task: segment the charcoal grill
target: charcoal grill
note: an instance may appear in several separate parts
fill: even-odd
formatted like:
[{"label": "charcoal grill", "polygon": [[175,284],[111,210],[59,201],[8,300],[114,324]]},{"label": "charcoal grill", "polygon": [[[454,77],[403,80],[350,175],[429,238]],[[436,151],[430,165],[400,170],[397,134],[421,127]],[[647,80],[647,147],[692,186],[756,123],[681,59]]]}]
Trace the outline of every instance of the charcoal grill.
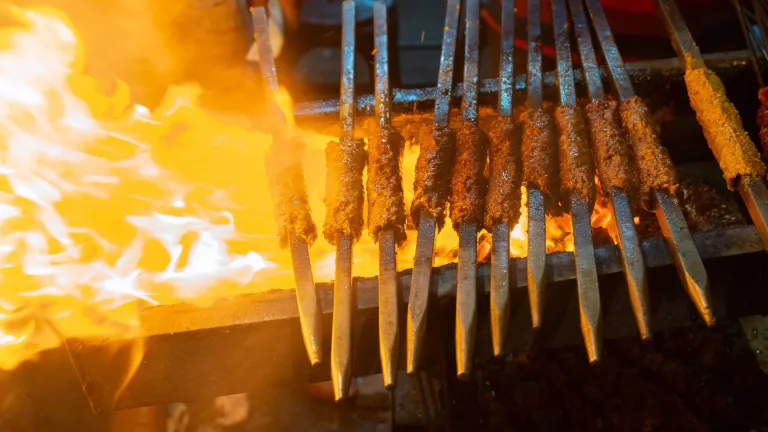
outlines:
[{"label": "charcoal grill", "polygon": [[[245,392],[267,392],[278,386],[294,388],[311,381],[329,381],[331,325],[334,300],[332,284],[319,283],[316,290],[322,317],[323,360],[313,368],[306,356],[294,291],[277,291],[223,299],[208,309],[182,304],[147,308],[141,313],[143,339],[69,339],[66,345],[88,400],[95,412],[154,405]],[[681,63],[677,58],[627,64],[627,70],[636,91],[654,110],[673,107],[677,115],[661,128],[661,137],[683,178],[695,186],[702,184],[718,192],[718,204],[735,210],[727,221],[710,216],[705,222],[686,212],[695,244],[706,266],[711,285],[714,314],[721,321],[768,311],[768,294],[764,293],[766,257],[760,232],[750,221],[749,212],[737,195],[728,193],[688,104]],[[511,309],[506,345],[512,353],[581,343],[574,257],[570,252],[548,254],[546,278],[549,286],[546,320],[538,333],[531,332],[526,258],[513,258],[509,261]],[[652,328],[656,330],[687,326],[701,321],[674,271],[671,251],[659,231],[641,241],[641,246],[649,276]],[[430,319],[421,369],[451,369],[455,349],[452,345],[458,267],[454,264],[432,269]],[[637,337],[637,330],[623,277],[620,253],[615,245],[595,246],[594,256],[601,289],[604,338]],[[352,328],[353,377],[381,373],[378,338],[378,286],[376,278],[354,278],[353,302],[356,306]],[[747,50],[704,55],[705,63],[720,75],[754,139],[755,133],[751,118],[757,107],[756,88]],[[437,92],[435,88],[397,89],[392,92],[392,120],[395,126],[432,110]],[[492,357],[489,305],[490,265],[482,262],[477,269],[478,314],[475,359]],[[327,128],[328,116],[337,116],[342,102],[337,100],[297,104],[294,115],[305,128]],[[492,106],[500,85],[499,79],[485,79],[478,86],[480,105]],[[375,108],[375,95],[366,95],[355,98],[359,124],[367,123]],[[551,101],[557,96],[555,72],[542,74],[543,97]],[[514,78],[514,103],[525,101],[526,76],[522,74]],[[401,299],[409,299],[411,269],[398,272]],[[585,81],[580,69],[574,72],[577,94],[585,94]],[[459,83],[450,92],[454,100],[462,99],[464,89]],[[144,352],[138,364],[132,355],[138,345]],[[599,69],[606,88],[610,88],[607,71]],[[400,349],[400,368],[405,368],[405,348]],[[399,327],[405,329],[403,313]]]}]

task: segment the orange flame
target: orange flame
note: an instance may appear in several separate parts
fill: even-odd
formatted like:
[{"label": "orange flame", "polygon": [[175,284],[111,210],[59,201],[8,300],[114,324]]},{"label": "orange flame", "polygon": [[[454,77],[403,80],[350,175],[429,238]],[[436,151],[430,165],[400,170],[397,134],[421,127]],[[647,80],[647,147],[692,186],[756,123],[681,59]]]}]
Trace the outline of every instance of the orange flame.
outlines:
[{"label": "orange flame", "polygon": [[[155,111],[131,103],[130,88],[119,82],[108,95],[100,91],[96,81],[83,73],[80,37],[67,20],[52,11],[12,9],[13,16],[26,27],[0,33],[0,239],[0,369],[8,369],[43,350],[60,345],[62,338],[118,335],[124,337],[138,334],[140,310],[142,306],[186,302],[207,306],[223,296],[293,287],[289,253],[278,247],[263,159],[272,140],[268,134],[254,130],[249,121],[207,110],[198,102],[202,91],[193,84],[171,87]],[[294,132],[306,142],[305,171],[314,220],[321,227],[324,216],[324,147],[331,138],[295,128],[289,94],[282,90],[276,98]],[[378,251],[370,237],[365,234],[354,252],[354,272],[361,277],[377,275]],[[310,250],[316,281],[331,280],[334,272],[334,248],[321,238]],[[552,250],[573,250],[568,216],[548,221],[548,248]],[[449,225],[438,234],[436,266],[454,261],[459,238]],[[526,215],[524,202],[522,218],[511,234],[510,252],[514,257],[526,255]],[[419,148],[408,147],[403,155],[406,204],[412,199],[413,172]],[[409,232],[409,240],[398,253],[398,268],[411,267],[415,245],[415,232]],[[143,345],[138,345],[134,357],[140,360]]]}]

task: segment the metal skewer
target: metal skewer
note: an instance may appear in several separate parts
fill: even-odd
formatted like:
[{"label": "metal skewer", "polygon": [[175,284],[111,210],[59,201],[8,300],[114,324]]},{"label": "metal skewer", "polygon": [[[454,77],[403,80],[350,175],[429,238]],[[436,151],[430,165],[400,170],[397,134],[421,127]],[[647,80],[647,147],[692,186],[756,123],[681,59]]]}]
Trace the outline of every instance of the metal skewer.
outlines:
[{"label": "metal skewer", "polygon": [[[509,252],[510,244],[508,223],[498,223],[493,229],[492,239],[490,287],[491,329],[494,355],[499,356],[503,354],[509,323],[510,307],[509,278]],[[502,5],[500,69],[500,83],[498,112],[500,117],[512,117],[512,100],[514,89],[513,53],[514,49],[514,0],[503,0]]]},{"label": "metal skewer", "polygon": [[[544,196],[541,190],[527,187],[528,234],[527,279],[532,323],[533,329],[538,329],[541,325],[544,310],[546,281],[546,222]],[[541,71],[541,65],[542,59],[540,46],[541,28],[540,5],[538,0],[528,0],[528,12],[527,23],[528,37],[527,106],[533,109],[540,109],[543,103]]]},{"label": "metal skewer", "polygon": [[[340,234],[337,237],[335,271],[331,355],[331,376],[333,383],[334,394],[337,401],[347,398],[351,379],[352,353],[352,322],[353,304],[352,267],[354,239],[350,235]],[[355,42],[355,5],[353,0],[345,0],[342,5],[342,45],[341,112],[342,136],[352,138],[354,127],[354,64]]]},{"label": "metal skewer", "polygon": [[[702,261],[685,221],[682,211],[673,198],[665,191],[655,190],[654,194],[656,209],[656,215],[674,258],[675,265],[681,280],[702,317],[708,325],[714,324],[715,317],[710,305],[712,304],[709,289],[709,281]],[[634,89],[625,68],[599,0],[585,0],[613,81],[620,99],[627,100],[636,96]]]},{"label": "metal skewer", "polygon": [[[289,242],[296,289],[297,302],[300,322],[304,342],[311,364],[316,365],[320,363],[322,358],[322,339],[321,312],[318,305],[307,241],[296,235],[296,232],[291,232]],[[275,110],[275,115],[282,118],[282,114],[274,102],[274,95],[278,88],[278,83],[275,64],[269,39],[269,31],[264,7],[258,7],[253,10],[252,18],[259,51],[259,61],[265,88],[273,104],[271,108]]]},{"label": "metal skewer", "polygon": [[[382,366],[382,373],[385,389],[394,389],[397,377],[399,353],[399,298],[396,263],[396,245],[394,229],[385,229],[379,235],[379,328],[380,354]],[[376,98],[376,114],[381,128],[391,124],[388,55],[387,10],[386,2],[376,1],[374,5],[375,90]]]},{"label": "metal skewer", "polygon": [[[675,3],[668,0],[657,0],[657,4],[669,31],[674,48],[686,67],[691,69],[705,67],[700,52]],[[760,178],[749,176],[742,176],[738,184],[739,191],[747,207],[748,211],[766,249],[768,251],[768,191]]]},{"label": "metal skewer", "polygon": [[[650,314],[650,306],[645,265],[635,227],[629,198],[625,192],[614,188],[611,192],[610,200],[614,226],[612,228],[616,234],[630,298],[640,335],[645,341],[652,337]],[[585,12],[583,7],[582,0],[569,0],[569,5],[576,35],[583,69],[586,80],[590,101],[595,102],[605,99],[605,93],[600,76],[596,57]]]},{"label": "metal skewer", "polygon": [[[411,284],[407,318],[407,373],[412,374],[418,370],[426,333],[429,292],[433,260],[435,236],[437,227],[435,217],[423,210],[420,214]],[[450,93],[452,88],[453,70],[458,20],[460,8],[460,0],[448,0],[441,52],[441,57],[435,102],[434,125],[447,127],[450,104]]]},{"label": "metal skewer", "polygon": [[[472,367],[474,356],[477,316],[476,280],[477,260],[477,224],[461,224],[459,228],[459,247],[457,277],[456,337],[457,374],[459,378],[467,378]],[[467,0],[465,16],[465,52],[464,75],[464,93],[462,102],[463,120],[474,124],[478,123],[477,104],[478,64],[479,46],[479,0]]]},{"label": "metal skewer", "polygon": [[[601,306],[590,219],[590,209],[586,197],[573,191],[569,197],[571,209],[572,225],[574,241],[574,253],[580,310],[581,329],[590,362],[596,362],[600,360],[602,341],[602,323]],[[557,62],[557,79],[561,106],[576,106],[576,102],[569,36],[569,30],[565,0],[551,0]]]}]

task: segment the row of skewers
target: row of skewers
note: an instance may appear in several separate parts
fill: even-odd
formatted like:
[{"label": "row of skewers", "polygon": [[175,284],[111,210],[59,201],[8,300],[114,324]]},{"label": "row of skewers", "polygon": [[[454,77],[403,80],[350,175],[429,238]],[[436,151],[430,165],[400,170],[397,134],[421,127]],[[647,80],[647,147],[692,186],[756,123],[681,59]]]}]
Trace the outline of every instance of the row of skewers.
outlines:
[{"label": "row of skewers", "polygon": [[[410,216],[418,232],[407,317],[407,372],[417,373],[423,355],[435,237],[448,215],[459,236],[456,324],[456,360],[458,377],[466,377],[472,369],[477,317],[476,293],[477,233],[484,228],[493,234],[491,261],[491,317],[494,354],[503,355],[509,317],[509,231],[519,220],[523,185],[528,209],[527,278],[533,328],[541,327],[546,299],[546,215],[571,212],[582,332],[590,362],[599,362],[602,342],[600,298],[590,222],[597,193],[596,173],[602,194],[610,200],[613,217],[612,226],[620,251],[635,316],[642,339],[652,338],[645,266],[632,215],[642,209],[656,213],[682,282],[706,323],[713,324],[708,277],[676,199],[677,179],[674,167],[654,128],[648,108],[634,93],[599,0],[551,0],[557,59],[558,102],[553,115],[542,99],[540,1],[528,0],[528,58],[526,107],[518,123],[513,117],[514,0],[503,0],[498,118],[487,136],[478,126],[477,98],[480,0],[465,0],[465,61],[461,128],[457,132],[447,126],[461,0],[448,0],[433,125],[421,131]],[[379,244],[379,336],[384,385],[391,390],[396,384],[400,341],[398,328],[400,303],[395,262],[396,246],[405,240],[406,216],[400,162],[404,139],[391,125],[387,51],[386,3],[374,3],[377,134],[369,138],[367,154],[363,141],[354,137],[354,1],[343,2],[342,27],[341,136],[338,142],[328,143],[324,238],[337,247],[331,358],[332,377],[336,399],[346,398],[350,384],[353,295],[351,263],[353,246],[362,234],[366,185],[368,201],[368,231]],[[766,170],[714,74],[704,67],[695,45],[678,47],[689,68],[686,80],[694,109],[730,186],[741,191],[759,230],[764,234],[768,193],[759,178]],[[291,246],[302,330],[311,363],[321,361],[320,318],[307,249],[317,236],[307,201],[300,161],[289,156],[270,156],[268,167],[273,180],[276,214],[282,244]],[[278,88],[263,8],[254,9],[254,25],[260,53],[262,71],[270,93]],[[588,88],[589,102],[584,110],[577,104],[571,60],[569,10]],[[588,22],[592,23],[619,100],[609,97],[602,85]],[[676,33],[687,32],[671,0],[657,0]],[[301,145],[278,126],[274,132],[276,146]],[[364,186],[362,176],[367,163],[368,183]]]}]

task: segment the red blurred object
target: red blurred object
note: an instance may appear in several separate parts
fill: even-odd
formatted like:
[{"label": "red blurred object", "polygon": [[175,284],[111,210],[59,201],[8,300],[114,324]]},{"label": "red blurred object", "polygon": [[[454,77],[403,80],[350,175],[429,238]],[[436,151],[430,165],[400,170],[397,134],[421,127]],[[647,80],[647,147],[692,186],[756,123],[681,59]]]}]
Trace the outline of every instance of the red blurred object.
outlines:
[{"label": "red blurred object", "polygon": [[[651,37],[667,37],[666,28],[658,15],[654,0],[600,0],[614,34]],[[715,4],[720,4],[723,0],[677,0],[677,4],[681,9],[692,8],[700,8]],[[484,22],[496,31],[500,33],[500,25],[488,10],[482,10],[481,15]],[[541,0],[542,22],[551,22],[551,8],[549,0]],[[518,16],[527,16],[527,0],[517,0],[515,9]],[[542,46],[542,54],[549,57],[554,57],[555,53],[553,48],[549,46]],[[515,39],[516,48],[527,50],[527,44],[526,40]],[[625,56],[624,61],[632,61],[637,60]]]}]

